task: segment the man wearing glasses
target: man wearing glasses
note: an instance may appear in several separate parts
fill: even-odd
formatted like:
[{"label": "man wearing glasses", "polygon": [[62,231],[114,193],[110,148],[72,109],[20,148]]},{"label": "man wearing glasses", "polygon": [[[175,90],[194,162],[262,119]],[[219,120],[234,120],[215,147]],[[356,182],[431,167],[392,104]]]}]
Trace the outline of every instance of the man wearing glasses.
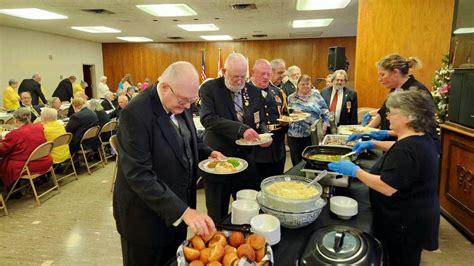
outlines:
[{"label": "man wearing glasses", "polygon": [[160,83],[141,93],[122,110],[118,135],[119,157],[118,170],[113,199],[114,213],[118,231],[121,237],[124,265],[163,265],[176,254],[177,248],[186,237],[187,225],[195,234],[206,235],[215,229],[214,223],[210,217],[196,210],[196,192],[197,166],[200,161],[209,157],[217,159],[224,158],[221,153],[213,150],[197,139],[190,106],[198,96],[199,76],[194,67],[189,62],[177,62],[170,65],[162,74]]}]

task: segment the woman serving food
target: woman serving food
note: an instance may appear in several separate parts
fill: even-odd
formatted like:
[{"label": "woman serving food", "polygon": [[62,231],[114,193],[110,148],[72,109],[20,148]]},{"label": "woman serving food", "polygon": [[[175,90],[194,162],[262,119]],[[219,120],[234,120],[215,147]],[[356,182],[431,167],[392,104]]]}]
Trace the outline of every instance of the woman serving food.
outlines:
[{"label": "woman serving food", "polygon": [[[434,139],[428,134],[435,123],[435,108],[431,98],[428,94],[415,90],[409,90],[390,95],[386,103],[388,109],[387,117],[390,122],[390,129],[396,133],[398,139],[377,163],[370,172],[366,172],[351,162],[346,160],[335,162],[328,165],[330,170],[358,178],[370,188],[370,199],[374,214],[375,235],[382,243],[388,254],[389,265],[419,265],[422,250],[436,250],[438,246],[438,234],[440,214],[438,195],[438,156]],[[383,141],[368,141],[355,144],[352,150],[359,151],[363,149],[384,148]]]}]

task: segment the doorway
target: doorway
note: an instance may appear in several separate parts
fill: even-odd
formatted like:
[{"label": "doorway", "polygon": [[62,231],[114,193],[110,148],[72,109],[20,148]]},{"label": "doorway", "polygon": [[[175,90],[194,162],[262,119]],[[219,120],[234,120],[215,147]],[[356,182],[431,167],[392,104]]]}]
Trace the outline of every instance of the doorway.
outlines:
[{"label": "doorway", "polygon": [[89,99],[93,98],[95,90],[94,88],[95,86],[95,65],[85,65],[84,63],[83,68],[83,81],[87,82],[88,86],[85,90],[86,95],[90,98]]}]

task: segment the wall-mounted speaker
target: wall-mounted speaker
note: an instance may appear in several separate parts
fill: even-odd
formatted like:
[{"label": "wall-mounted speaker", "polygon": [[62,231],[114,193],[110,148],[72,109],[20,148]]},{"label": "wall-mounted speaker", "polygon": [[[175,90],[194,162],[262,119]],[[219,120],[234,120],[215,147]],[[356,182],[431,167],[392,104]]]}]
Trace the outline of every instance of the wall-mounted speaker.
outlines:
[{"label": "wall-mounted speaker", "polygon": [[347,65],[346,62],[345,51],[345,47],[329,47],[328,52],[328,70],[333,71],[341,69],[346,69]]}]

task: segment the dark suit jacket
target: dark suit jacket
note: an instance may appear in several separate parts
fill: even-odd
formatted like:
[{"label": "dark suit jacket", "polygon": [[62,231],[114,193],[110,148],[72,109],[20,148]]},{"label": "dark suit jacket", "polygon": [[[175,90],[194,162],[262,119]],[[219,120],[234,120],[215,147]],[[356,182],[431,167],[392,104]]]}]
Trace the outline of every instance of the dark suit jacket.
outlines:
[{"label": "dark suit jacket", "polygon": [[21,83],[18,90],[18,94],[22,93],[22,92],[26,91],[30,92],[32,99],[32,105],[38,105],[39,103],[39,98],[41,98],[44,104],[48,103],[47,102],[47,101],[41,90],[41,84],[32,79],[24,79]]},{"label": "dark suit jacket", "polygon": [[141,93],[123,109],[118,132],[119,156],[118,172],[114,192],[113,203],[114,215],[119,233],[131,243],[146,247],[162,247],[170,244],[177,229],[171,224],[179,219],[188,206],[194,208],[196,204],[196,191],[197,165],[200,159],[208,158],[212,150],[197,139],[191,111],[187,110],[181,115],[191,132],[192,138],[191,142],[193,162],[192,169],[189,168],[184,152],[184,147],[180,145],[180,139],[161,103],[155,86]]},{"label": "dark suit jacket", "polygon": [[109,101],[103,98],[102,97],[102,101],[101,104],[105,111],[112,110],[110,109],[115,109],[116,107],[116,106],[113,101],[111,104]]},{"label": "dark suit jacket", "polygon": [[[33,107],[36,111],[38,114],[39,115],[41,115],[41,108],[37,105],[33,105]],[[34,122],[37,118],[39,116],[36,116],[32,111],[31,113],[31,120],[29,121]],[[25,107],[22,103],[21,106],[21,107]]]},{"label": "dark suit jacket", "polygon": [[[227,156],[241,157],[245,154],[251,153],[253,149],[246,147],[239,146],[234,142],[243,137],[243,132],[251,127],[258,132],[267,132],[263,118],[263,99],[259,90],[251,84],[246,84],[249,100],[248,98],[249,105],[245,106],[245,99],[242,100],[244,111],[244,115],[243,122],[238,121],[231,91],[226,88],[223,77],[208,81],[201,86],[200,91],[201,102],[200,119],[202,124],[205,129],[204,136],[204,142],[214,149],[218,150]],[[256,123],[254,116],[257,112],[260,118],[260,122]]]},{"label": "dark suit jacket", "polygon": [[[99,122],[96,114],[86,107],[84,107],[78,112],[73,114],[70,118],[66,126],[66,132],[72,132],[73,136],[69,145],[71,154],[75,153],[79,148],[80,141],[86,130],[92,127],[99,125]],[[96,148],[98,145],[98,139],[91,139],[84,143],[84,145],[90,148]]]},{"label": "dark suit jacket", "polygon": [[64,79],[59,83],[52,96],[54,97],[58,97],[61,101],[67,101],[69,102],[73,96],[73,89],[72,84],[68,78],[67,78],[65,79]]},{"label": "dark suit jacket", "polygon": [[[338,125],[354,125],[358,124],[357,110],[358,106],[357,101],[357,93],[349,88],[343,87],[343,97],[341,111]],[[331,87],[327,87],[321,91],[321,95],[324,99],[328,107],[330,106],[331,102],[331,96],[333,88]],[[346,108],[350,105],[350,109]]]},{"label": "dark suit jacket", "polygon": [[296,88],[294,84],[289,80],[287,82],[283,84],[282,89],[284,93],[285,93],[287,97],[288,96],[295,92],[296,90]]}]

